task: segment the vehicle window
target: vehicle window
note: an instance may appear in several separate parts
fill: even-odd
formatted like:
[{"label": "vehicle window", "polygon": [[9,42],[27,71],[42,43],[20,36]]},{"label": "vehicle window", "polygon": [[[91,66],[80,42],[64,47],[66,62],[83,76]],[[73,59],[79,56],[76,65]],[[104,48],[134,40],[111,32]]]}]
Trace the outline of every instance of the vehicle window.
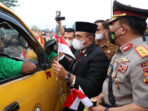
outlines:
[{"label": "vehicle window", "polygon": [[20,32],[19,32],[14,28],[7,22],[1,22],[0,25],[0,42],[1,40],[0,44],[1,50],[0,54],[1,53],[5,54],[11,57],[17,58],[21,60],[34,62],[37,63],[37,57],[35,53],[31,47],[29,47],[29,45],[25,39],[21,34]]}]

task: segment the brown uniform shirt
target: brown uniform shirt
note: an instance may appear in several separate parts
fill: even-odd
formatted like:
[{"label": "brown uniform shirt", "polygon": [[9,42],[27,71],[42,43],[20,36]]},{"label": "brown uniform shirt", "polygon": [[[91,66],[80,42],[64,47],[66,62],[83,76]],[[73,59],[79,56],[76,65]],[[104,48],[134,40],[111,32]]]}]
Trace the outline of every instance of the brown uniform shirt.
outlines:
[{"label": "brown uniform shirt", "polygon": [[[113,80],[112,88],[114,97],[115,97],[115,105],[118,106],[122,106],[127,104],[134,103],[140,106],[142,106],[148,108],[148,46],[144,41],[143,43],[142,37],[135,39],[124,45],[118,49],[116,54],[113,57],[111,61],[110,66],[108,70],[108,75],[110,74],[111,70],[111,65],[113,65],[113,70],[111,74],[111,76]],[[106,104],[111,105],[108,98],[108,85],[109,79],[107,78],[104,82],[102,91],[104,95],[104,100]]]},{"label": "brown uniform shirt", "polygon": [[111,41],[107,40],[107,43],[102,46],[100,46],[98,42],[95,43],[98,45],[102,48],[109,60],[111,60],[111,59],[116,52],[116,51],[118,47],[118,46],[115,45],[109,42]]}]

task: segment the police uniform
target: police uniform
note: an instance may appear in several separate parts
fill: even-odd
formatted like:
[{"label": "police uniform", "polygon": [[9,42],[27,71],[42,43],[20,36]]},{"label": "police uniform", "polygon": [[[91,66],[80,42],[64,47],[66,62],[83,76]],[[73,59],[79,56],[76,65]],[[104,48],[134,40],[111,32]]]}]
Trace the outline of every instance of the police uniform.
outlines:
[{"label": "police uniform", "polygon": [[[139,38],[132,41],[119,48],[113,58],[111,62],[110,66],[108,70],[108,76],[110,76],[110,73],[113,81],[112,88],[116,103],[115,101],[115,104],[116,106],[120,106],[128,104],[132,102],[133,102],[138,105],[146,107],[148,107],[148,83],[148,46],[143,42],[142,37],[139,37]],[[111,106],[112,106],[110,102],[109,103],[108,92],[108,85],[109,79],[106,79],[103,85],[103,89],[104,99],[105,103]],[[112,74],[111,72],[111,68],[113,68]]]},{"label": "police uniform", "polygon": [[[148,108],[148,45],[144,42],[142,37],[139,37],[125,44],[119,48],[118,49],[116,53],[113,57],[110,64],[108,71],[108,78],[104,81],[103,88],[102,92],[104,96],[103,101],[104,106],[109,106],[114,107],[126,105],[132,103],[134,103],[138,105],[143,107]],[[130,6],[121,6],[123,5],[116,1],[114,3],[115,12],[116,11],[124,12],[124,14],[122,13],[118,13],[118,15],[122,16],[124,15],[125,16],[129,14],[133,14],[134,15],[134,13],[132,13],[133,8],[129,7]],[[135,16],[141,16],[139,13],[142,11],[134,8],[136,10],[137,10],[136,13],[138,12]],[[123,10],[126,9],[125,13]],[[122,10],[118,10],[119,9],[120,9]]]}]

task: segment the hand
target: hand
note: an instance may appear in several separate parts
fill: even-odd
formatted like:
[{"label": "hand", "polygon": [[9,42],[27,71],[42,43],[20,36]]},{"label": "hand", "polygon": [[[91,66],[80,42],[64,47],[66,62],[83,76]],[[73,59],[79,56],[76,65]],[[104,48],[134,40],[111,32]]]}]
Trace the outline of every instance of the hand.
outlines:
[{"label": "hand", "polygon": [[96,105],[98,106],[93,106],[88,109],[88,111],[105,111],[105,107],[101,105]]},{"label": "hand", "polygon": [[69,74],[68,73],[61,64],[56,61],[54,61],[52,68],[53,66],[53,70],[54,74],[61,78],[65,77]]},{"label": "hand", "polygon": [[98,105],[102,103],[102,100],[104,96],[101,92],[97,97],[97,101],[96,105]]},{"label": "hand", "polygon": [[61,21],[58,21],[57,18],[58,16],[55,17],[56,22],[60,25],[61,23]]},{"label": "hand", "polygon": [[59,57],[63,56],[64,55],[63,52],[59,52]]}]

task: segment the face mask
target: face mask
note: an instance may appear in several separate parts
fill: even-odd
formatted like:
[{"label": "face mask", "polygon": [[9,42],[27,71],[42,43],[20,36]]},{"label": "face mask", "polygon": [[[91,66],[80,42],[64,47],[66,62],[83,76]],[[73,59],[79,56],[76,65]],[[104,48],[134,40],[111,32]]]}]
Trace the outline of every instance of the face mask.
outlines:
[{"label": "face mask", "polygon": [[100,40],[104,37],[103,36],[104,31],[99,34],[95,34],[95,40]]},{"label": "face mask", "polygon": [[80,50],[82,49],[86,47],[82,44],[84,43],[86,39],[89,39],[87,38],[83,40],[79,40],[75,39],[72,41],[72,45],[74,49],[79,50]]},{"label": "face mask", "polygon": [[65,40],[67,43],[70,48],[72,45],[72,41],[66,40]]},{"label": "face mask", "polygon": [[116,37],[115,32],[117,31],[122,27],[119,27],[119,28],[114,31],[114,32],[110,31],[109,34],[109,39],[112,44],[115,44],[115,40],[120,36]]}]

